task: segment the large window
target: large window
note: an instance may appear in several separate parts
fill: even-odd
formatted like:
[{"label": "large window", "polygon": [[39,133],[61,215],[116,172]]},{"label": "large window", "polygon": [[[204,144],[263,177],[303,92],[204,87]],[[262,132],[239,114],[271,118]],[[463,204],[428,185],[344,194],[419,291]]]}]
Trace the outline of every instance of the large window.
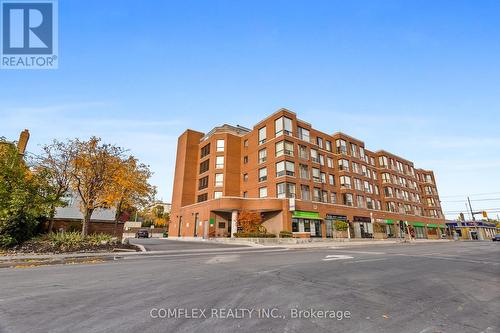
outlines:
[{"label": "large window", "polygon": [[310,195],[310,190],[309,186],[305,185],[301,185],[301,199],[305,201],[307,201],[311,200]]},{"label": "large window", "polygon": [[279,141],[281,142],[277,142],[275,146],[276,150],[275,156],[278,157],[284,155],[290,156],[294,156],[294,146],[292,142],[286,141]]},{"label": "large window", "polygon": [[202,174],[207,171],[209,170],[209,164],[210,160],[208,159],[206,160],[201,163],[200,164],[200,169],[199,173]]},{"label": "large window", "polygon": [[291,183],[281,183],[277,184],[277,198],[295,198],[295,184]]},{"label": "large window", "polygon": [[393,191],[391,187],[384,187],[384,196],[387,197],[393,197]]},{"label": "large window", "polygon": [[316,140],[316,144],[321,148],[323,148],[323,139],[321,137],[317,137]]},{"label": "large window", "polygon": [[207,193],[203,193],[205,194],[198,195],[197,200],[197,202],[203,202],[208,200],[208,195]]},{"label": "large window", "polygon": [[210,154],[210,143],[208,143],[208,144],[201,148],[200,157],[201,158],[202,158]]},{"label": "large window", "polygon": [[259,188],[259,196],[260,198],[264,198],[268,196],[267,189],[267,187],[263,187]]},{"label": "large window", "polygon": [[349,161],[345,159],[339,159],[338,162],[338,166],[340,171],[345,171],[349,172]]},{"label": "large window", "polygon": [[320,183],[321,181],[320,174],[320,170],[317,168],[312,168],[312,177],[314,182],[316,182]]},{"label": "large window", "polygon": [[309,130],[306,129],[301,127],[298,127],[298,135],[300,139],[305,141],[310,142],[310,134]]},{"label": "large window", "polygon": [[224,156],[217,156],[216,159],[216,169],[223,169],[224,167]]},{"label": "large window", "polygon": [[327,157],[327,166],[330,168],[334,168],[334,162],[332,158],[331,157]]},{"label": "large window", "polygon": [[337,194],[335,192],[331,192],[330,195],[330,202],[334,204],[337,203]]},{"label": "large window", "polygon": [[354,178],[354,186],[355,190],[362,191],[362,184],[360,179],[356,178]]},{"label": "large window", "polygon": [[216,151],[219,152],[223,152],[225,147],[225,141],[222,139],[218,139],[216,143],[217,143]]},{"label": "large window", "polygon": [[263,127],[259,129],[259,144],[262,144],[266,142],[267,136],[266,127]]},{"label": "large window", "polygon": [[326,150],[330,152],[332,151],[332,145],[331,141],[326,140]]},{"label": "large window", "polygon": [[214,194],[214,199],[218,199],[222,197],[223,192],[219,191],[215,191]]},{"label": "large window", "polygon": [[341,176],[339,177],[340,181],[340,186],[341,188],[350,189],[351,187],[351,178],[348,176]]},{"label": "large window", "polygon": [[308,166],[303,164],[300,164],[299,167],[299,175],[301,179],[309,180],[310,178]]},{"label": "large window", "polygon": [[275,136],[277,137],[283,134],[291,136],[293,132],[292,127],[292,120],[289,118],[285,117],[281,117],[275,120]]},{"label": "large window", "polygon": [[267,161],[267,151],[264,147],[264,149],[259,150],[259,163],[263,163]]},{"label": "large window", "polygon": [[391,183],[391,181],[390,174],[388,173],[383,173],[381,174],[382,178],[382,182],[385,183]]},{"label": "large window", "polygon": [[280,177],[285,175],[290,176],[295,176],[295,166],[293,162],[287,161],[283,161],[276,163],[276,177]]},{"label": "large window", "polygon": [[321,202],[321,191],[320,189],[315,187],[314,189],[313,187],[313,201]]},{"label": "large window", "polygon": [[330,174],[328,176],[329,180],[329,184],[331,185],[335,185],[335,180],[334,175]]},{"label": "large window", "polygon": [[353,206],[353,195],[349,193],[344,193],[342,196],[343,200],[343,204],[349,206]]},{"label": "large window", "polygon": [[319,159],[318,151],[315,149],[310,149],[310,153],[312,162],[318,163],[320,162]]},{"label": "large window", "polygon": [[209,178],[210,177],[206,176],[204,177],[200,179],[199,178],[199,183],[198,190],[200,190],[204,189],[208,187],[208,182]]},{"label": "large window", "polygon": [[215,186],[218,187],[222,187],[223,185],[223,181],[224,175],[222,174],[215,174]]},{"label": "large window", "polygon": [[387,168],[388,166],[388,158],[385,156],[380,156],[379,159],[379,166],[382,168]]},{"label": "large window", "polygon": [[352,143],[350,144],[351,148],[351,155],[354,157],[358,157],[358,146],[355,144]]},{"label": "large window", "polygon": [[259,169],[259,182],[266,181],[267,179],[267,168],[263,168]]},{"label": "large window", "polygon": [[347,154],[347,145],[346,141],[341,139],[337,139],[336,142],[336,152],[342,154]]},{"label": "large window", "polygon": [[309,156],[308,155],[307,147],[302,145],[299,145],[299,158],[303,159],[308,160]]}]

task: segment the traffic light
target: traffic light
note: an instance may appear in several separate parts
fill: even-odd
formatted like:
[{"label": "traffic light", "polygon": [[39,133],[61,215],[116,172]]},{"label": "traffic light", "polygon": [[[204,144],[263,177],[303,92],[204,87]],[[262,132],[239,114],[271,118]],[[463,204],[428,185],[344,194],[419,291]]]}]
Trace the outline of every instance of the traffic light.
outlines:
[{"label": "traffic light", "polygon": [[482,216],[487,219],[488,219],[488,216],[486,211],[482,211]]}]

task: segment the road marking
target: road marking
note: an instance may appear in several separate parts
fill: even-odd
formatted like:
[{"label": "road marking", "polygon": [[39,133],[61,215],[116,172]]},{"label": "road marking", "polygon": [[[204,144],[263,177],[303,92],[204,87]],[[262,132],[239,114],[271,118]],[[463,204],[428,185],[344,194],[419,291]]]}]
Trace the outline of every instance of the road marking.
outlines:
[{"label": "road marking", "polygon": [[325,261],[342,260],[349,259],[353,259],[353,257],[352,256],[342,255],[328,255],[323,259],[321,260]]},{"label": "road marking", "polygon": [[[158,254],[152,255],[144,254],[140,256],[137,256],[123,257],[124,260],[136,259],[153,258],[161,258],[176,257],[195,256],[218,255],[222,254],[219,252],[207,252],[203,253],[193,253],[171,254]],[[253,250],[241,251],[237,251],[238,254],[245,253],[262,253],[281,252],[285,252],[289,250],[285,249],[274,249],[272,250]]]},{"label": "road marking", "polygon": [[238,260],[240,256],[238,255],[218,255],[212,258],[211,258],[204,263],[208,264],[227,263],[231,262],[238,261]]},{"label": "road marking", "polygon": [[456,257],[449,257],[435,256],[417,255],[401,254],[397,254],[395,255],[421,258],[436,259],[443,260],[473,263],[485,264],[496,265],[500,265],[500,262],[496,262],[479,260],[474,260]]},{"label": "road marking", "polygon": [[341,250],[334,250],[337,252],[353,253],[360,254],[369,254],[378,255],[382,255],[386,254],[385,252],[381,252],[363,251],[359,251]]},{"label": "road marking", "polygon": [[369,262],[382,261],[389,259],[387,258],[379,258],[377,259],[370,259],[358,260],[354,261],[346,262],[346,264],[357,263]]}]

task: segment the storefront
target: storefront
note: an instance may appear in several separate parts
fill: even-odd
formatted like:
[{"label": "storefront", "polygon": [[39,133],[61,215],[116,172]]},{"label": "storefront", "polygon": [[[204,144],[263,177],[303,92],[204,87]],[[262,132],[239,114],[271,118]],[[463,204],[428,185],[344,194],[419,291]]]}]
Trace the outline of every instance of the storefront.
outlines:
[{"label": "storefront", "polygon": [[310,237],[322,237],[322,230],[321,223],[322,225],[322,220],[319,213],[315,212],[299,211],[294,211],[292,217],[292,232],[297,235],[307,235]]},{"label": "storefront", "polygon": [[439,227],[438,224],[429,224],[431,223],[427,224],[427,237],[433,239],[437,239],[441,237],[441,233],[438,227]]},{"label": "storefront", "polygon": [[329,238],[333,238],[335,235],[335,221],[342,221],[347,223],[347,216],[341,215],[330,214],[326,214],[325,221],[326,237]]},{"label": "storefront", "polygon": [[371,218],[369,217],[354,216],[353,218],[353,222],[354,232],[355,238],[373,238],[373,226],[371,222]]},{"label": "storefront", "polygon": [[390,238],[396,238],[398,235],[397,225],[397,221],[390,219],[386,219],[388,220],[385,220],[386,225],[386,229],[387,237]]},{"label": "storefront", "polygon": [[420,239],[426,239],[427,237],[427,233],[425,227],[425,223],[421,222],[408,222],[408,224],[412,226],[414,231],[414,234],[415,238]]}]

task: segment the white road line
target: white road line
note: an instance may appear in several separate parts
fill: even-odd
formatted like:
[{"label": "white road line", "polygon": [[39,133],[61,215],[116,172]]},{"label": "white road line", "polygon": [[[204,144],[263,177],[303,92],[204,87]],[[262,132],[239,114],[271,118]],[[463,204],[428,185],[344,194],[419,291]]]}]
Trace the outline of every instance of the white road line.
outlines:
[{"label": "white road line", "polygon": [[321,260],[325,261],[342,260],[349,259],[353,259],[353,257],[345,255],[328,255],[323,259]]},{"label": "white road line", "polygon": [[389,259],[387,258],[380,258],[376,259],[371,259],[359,260],[346,262],[346,264],[359,263],[368,262],[383,261]]},{"label": "white road line", "polygon": [[[136,259],[159,258],[177,257],[192,256],[196,256],[217,255],[221,255],[221,253],[219,252],[204,252],[199,253],[193,253],[171,254],[166,254],[160,255],[162,254],[154,255],[147,255],[128,257],[123,257],[123,259],[127,260],[132,259]],[[255,250],[239,251],[235,252],[239,254],[244,253],[260,253],[281,252],[285,252],[289,250],[285,249],[274,249],[272,250]]]},{"label": "white road line", "polygon": [[379,255],[383,255],[387,253],[383,252],[379,252],[365,251],[360,251],[342,250],[335,250],[335,252],[355,253],[356,254],[368,254]]},{"label": "white road line", "polygon": [[422,258],[435,259],[452,261],[463,262],[474,263],[485,264],[496,265],[500,265],[500,262],[495,262],[479,260],[474,260],[456,257],[446,257],[436,256],[416,255],[402,254],[398,254],[396,255],[403,256],[414,257],[418,258]]}]

